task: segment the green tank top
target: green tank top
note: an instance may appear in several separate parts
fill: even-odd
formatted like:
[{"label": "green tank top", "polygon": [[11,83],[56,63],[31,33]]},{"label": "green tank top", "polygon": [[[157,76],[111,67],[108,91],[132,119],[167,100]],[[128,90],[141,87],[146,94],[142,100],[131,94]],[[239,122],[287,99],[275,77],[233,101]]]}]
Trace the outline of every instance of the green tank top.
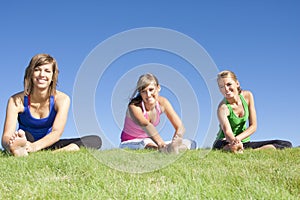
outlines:
[{"label": "green tank top", "polygon": [[[245,112],[243,117],[239,117],[234,113],[232,108],[226,99],[226,104],[230,112],[230,113],[227,117],[231,126],[234,136],[236,136],[243,132],[247,127],[247,123],[249,115],[249,112],[248,105],[243,96],[241,94],[239,95],[242,102],[243,106]],[[217,138],[218,140],[226,138],[225,137],[223,130],[220,128],[219,133],[218,131]],[[250,140],[250,136],[242,140],[243,144],[245,142],[249,142]]]}]

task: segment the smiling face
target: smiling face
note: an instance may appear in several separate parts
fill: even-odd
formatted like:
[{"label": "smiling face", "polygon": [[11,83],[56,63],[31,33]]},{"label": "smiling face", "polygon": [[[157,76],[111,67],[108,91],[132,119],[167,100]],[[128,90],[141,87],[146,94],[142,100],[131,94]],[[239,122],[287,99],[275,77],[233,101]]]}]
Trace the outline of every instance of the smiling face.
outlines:
[{"label": "smiling face", "polygon": [[232,98],[239,94],[239,86],[240,86],[238,81],[237,81],[232,78],[221,78],[219,79],[218,80],[218,84],[220,91],[225,98],[228,99]]},{"label": "smiling face", "polygon": [[32,76],[32,80],[34,87],[38,88],[39,89],[45,89],[49,87],[52,81],[53,75],[53,65],[51,64],[46,64],[44,65],[38,66],[34,68],[33,74]]},{"label": "smiling face", "polygon": [[220,91],[225,98],[228,99],[232,98],[236,96],[241,93],[241,90],[239,81],[238,81],[236,76],[233,72],[225,70],[226,71],[223,71],[218,74],[218,78],[217,80]]},{"label": "smiling face", "polygon": [[152,81],[149,85],[140,91],[140,94],[145,104],[147,104],[151,105],[155,104],[158,98],[158,94],[160,89],[160,86],[153,82]]},{"label": "smiling face", "polygon": [[55,94],[58,77],[59,72],[56,60],[54,58],[47,54],[36,54],[31,60],[25,71],[24,80],[24,91],[25,95],[30,95],[35,87],[37,87],[41,89],[44,88],[48,87],[49,94],[51,95]]}]

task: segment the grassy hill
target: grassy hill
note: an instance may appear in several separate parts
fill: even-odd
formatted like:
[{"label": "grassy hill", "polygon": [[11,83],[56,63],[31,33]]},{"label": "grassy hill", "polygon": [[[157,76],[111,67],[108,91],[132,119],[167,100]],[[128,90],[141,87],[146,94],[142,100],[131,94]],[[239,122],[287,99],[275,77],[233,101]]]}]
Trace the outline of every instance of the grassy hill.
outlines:
[{"label": "grassy hill", "polygon": [[118,150],[92,151],[82,149],[78,152],[63,152],[55,153],[48,151],[37,152],[26,157],[15,158],[4,153],[0,154],[0,199],[133,199],[300,199],[300,148],[282,150],[267,150],[259,151],[247,150],[242,154],[233,154],[220,151],[200,150],[188,151],[179,155],[168,155],[145,150],[141,151]]}]

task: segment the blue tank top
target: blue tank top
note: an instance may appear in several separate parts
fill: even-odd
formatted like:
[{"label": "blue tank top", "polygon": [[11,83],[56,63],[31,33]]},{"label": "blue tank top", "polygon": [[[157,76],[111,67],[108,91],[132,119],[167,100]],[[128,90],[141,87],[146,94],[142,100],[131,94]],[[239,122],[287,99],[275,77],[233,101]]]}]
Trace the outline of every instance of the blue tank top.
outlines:
[{"label": "blue tank top", "polygon": [[19,129],[21,129],[28,132],[33,136],[35,141],[40,139],[52,131],[52,127],[57,113],[54,107],[54,97],[50,95],[50,111],[48,117],[40,119],[35,118],[31,115],[30,110],[30,104],[28,96],[24,96],[24,112],[18,114]]}]

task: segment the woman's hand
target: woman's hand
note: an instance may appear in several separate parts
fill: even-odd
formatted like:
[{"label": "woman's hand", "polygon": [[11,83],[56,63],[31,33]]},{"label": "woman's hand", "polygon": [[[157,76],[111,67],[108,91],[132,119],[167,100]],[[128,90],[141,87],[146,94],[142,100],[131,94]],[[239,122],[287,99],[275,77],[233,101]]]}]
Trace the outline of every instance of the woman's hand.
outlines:
[{"label": "woman's hand", "polygon": [[244,150],[243,146],[243,143],[241,141],[237,140],[235,140],[230,146],[230,148],[231,152],[236,153],[243,153],[243,148]]},{"label": "woman's hand", "polygon": [[27,152],[30,152],[28,153],[32,152],[36,152],[37,151],[36,146],[34,143],[27,141],[26,148]]},{"label": "woman's hand", "polygon": [[243,144],[236,136],[229,144],[225,145],[223,149],[226,150],[230,151],[234,153],[243,153]]},{"label": "woman's hand", "polygon": [[162,140],[162,141],[157,143],[158,148],[159,150],[163,149],[167,146],[165,142]]}]

